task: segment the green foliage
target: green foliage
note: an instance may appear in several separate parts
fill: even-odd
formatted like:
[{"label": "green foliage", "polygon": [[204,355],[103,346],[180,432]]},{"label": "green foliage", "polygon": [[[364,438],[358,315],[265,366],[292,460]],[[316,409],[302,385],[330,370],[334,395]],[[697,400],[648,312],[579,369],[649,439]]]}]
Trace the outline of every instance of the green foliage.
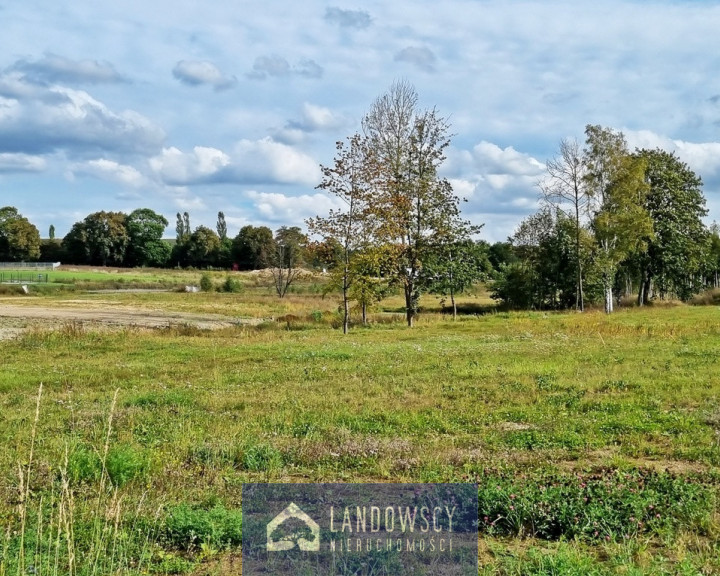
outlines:
[{"label": "green foliage", "polygon": [[127,218],[126,225],[129,242],[125,260],[126,266],[152,266],[161,267],[166,265],[170,256],[171,247],[161,239],[168,224],[167,219],[151,210],[146,208],[134,210]]},{"label": "green foliage", "polygon": [[40,235],[36,227],[25,218],[13,207],[6,206],[0,209],[0,261],[30,261],[37,260],[40,255]]},{"label": "green foliage", "polygon": [[644,200],[644,207],[650,216],[654,233],[649,239],[647,249],[639,260],[645,291],[649,293],[649,284],[653,282],[660,297],[673,293],[682,300],[687,300],[702,289],[704,282],[702,274],[708,253],[708,231],[701,219],[707,215],[701,179],[672,153],[658,150],[638,150],[637,155],[646,168],[644,175],[649,184],[649,191]]},{"label": "green foliage", "polygon": [[[573,221],[563,213],[545,206],[537,213],[522,221],[511,241],[517,262],[500,266],[491,285],[493,298],[501,301],[506,307],[518,309],[529,308],[548,309],[567,308],[576,305],[577,290],[576,269],[574,262],[576,251],[576,233]],[[587,280],[592,274],[590,262],[591,238],[588,230],[580,229],[580,253],[587,283],[593,284]],[[588,299],[592,299],[592,290],[588,290]]]},{"label": "green foliage", "polygon": [[227,509],[222,504],[218,503],[209,508],[181,504],[171,508],[165,522],[166,530],[166,536],[170,544],[180,549],[190,550],[199,548],[203,544],[209,545],[219,549],[225,549],[239,546],[242,542],[242,515],[240,510]]},{"label": "green foliage", "polygon": [[556,474],[536,475],[511,478],[492,475],[482,478],[479,493],[479,514],[481,531],[496,535],[530,536],[550,540],[578,538],[592,540],[620,540],[645,534],[669,535],[692,526],[707,524],[715,506],[713,492],[702,478],[678,477],[666,472],[662,473],[645,470],[625,472],[601,471],[597,473],[578,473],[571,476]]},{"label": "green foliage", "polygon": [[252,270],[267,268],[276,249],[272,231],[268,228],[263,226],[257,227],[251,225],[247,225],[240,229],[237,235],[233,240],[231,250],[232,257],[240,270]]},{"label": "green foliage", "polygon": [[212,277],[209,273],[203,273],[200,278],[200,283],[199,281],[200,289],[204,292],[210,292],[214,290],[214,285]]},{"label": "green foliage", "polygon": [[441,243],[431,248],[424,261],[420,275],[425,288],[429,293],[450,297],[453,316],[457,313],[455,297],[477,282],[489,279],[491,272],[491,266],[489,262],[485,246],[469,240]]},{"label": "green foliage", "polygon": [[190,236],[185,245],[187,265],[199,268],[204,268],[214,266],[217,262],[221,245],[218,235],[212,230],[204,226],[199,226]]},{"label": "green foliage", "polygon": [[110,450],[107,456],[106,467],[108,475],[114,486],[120,487],[133,480],[144,477],[149,472],[149,463],[145,454],[132,445],[119,444],[113,446]]},{"label": "green foliage", "polygon": [[119,266],[123,263],[130,239],[126,227],[126,214],[119,212],[106,212],[102,211],[88,215],[83,221],[75,223],[68,234],[63,239],[63,249],[72,263],[82,264]]},{"label": "green foliage", "polygon": [[82,483],[90,483],[98,481],[102,474],[102,461],[98,453],[94,450],[84,445],[80,444],[75,447],[69,454],[68,458],[67,473],[68,480],[74,485],[78,485]]},{"label": "green foliage", "polygon": [[253,472],[270,472],[281,468],[283,464],[283,458],[281,453],[271,445],[263,443],[257,444],[250,444],[243,449],[242,465],[245,470]]},{"label": "green foliage", "polygon": [[244,286],[242,282],[238,279],[228,275],[222,285],[221,290],[228,293],[242,293],[244,290]]}]

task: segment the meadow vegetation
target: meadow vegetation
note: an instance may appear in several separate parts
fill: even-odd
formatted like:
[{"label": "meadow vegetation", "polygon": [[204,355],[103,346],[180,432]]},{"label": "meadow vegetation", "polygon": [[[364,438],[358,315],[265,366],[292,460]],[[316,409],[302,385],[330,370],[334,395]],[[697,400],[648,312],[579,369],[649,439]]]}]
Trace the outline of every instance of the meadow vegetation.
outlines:
[{"label": "meadow vegetation", "polygon": [[619,309],[616,314],[497,311],[483,288],[468,292],[458,300],[460,314],[455,322],[437,300],[427,299],[413,330],[405,326],[403,294],[388,297],[370,312],[370,323],[343,336],[338,294],[322,297],[322,277],[308,277],[282,299],[259,273],[209,273],[212,292],[89,293],[78,285],[92,282],[95,289],[156,283],[169,288],[200,283],[200,271],[58,271],[51,281],[70,289],[3,296],[3,303],[54,307],[80,300],[109,306],[208,312],[265,320],[259,323],[205,331],[189,324],[153,330],[128,327],[109,330],[77,322],[40,326],[29,322],[17,337],[0,342],[0,576],[27,574],[239,574],[242,519],[241,486],[244,481],[301,482],[477,482],[482,575],[720,574],[720,357],[720,311],[710,296],[706,306],[666,305]]}]

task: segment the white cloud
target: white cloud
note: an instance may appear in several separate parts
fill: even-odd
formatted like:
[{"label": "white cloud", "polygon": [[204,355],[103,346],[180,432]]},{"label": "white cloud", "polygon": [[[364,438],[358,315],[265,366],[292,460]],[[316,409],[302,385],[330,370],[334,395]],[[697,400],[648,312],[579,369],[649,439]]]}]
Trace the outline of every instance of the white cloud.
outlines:
[{"label": "white cloud", "polygon": [[76,165],[73,169],[73,173],[89,175],[105,180],[113,181],[128,186],[135,188],[141,187],[147,184],[147,179],[135,168],[131,166],[120,164],[112,160],[101,158]]},{"label": "white cloud", "polygon": [[673,139],[655,133],[649,130],[633,131],[627,129],[624,133],[631,148],[639,148],[652,149],[659,148],[669,152],[673,152],[695,172],[704,179],[711,179],[720,174],[720,142],[690,142],[678,139]]},{"label": "white cloud", "polygon": [[41,172],[45,170],[46,166],[46,161],[43,157],[25,154],[11,153],[0,153],[0,173],[25,172]]},{"label": "white cloud", "polygon": [[54,83],[85,83],[96,84],[125,82],[124,78],[119,74],[111,63],[94,60],[74,60],[52,53],[46,53],[43,58],[34,61],[30,60],[20,60],[13,65],[12,69],[22,72],[29,80]]},{"label": "white cloud", "polygon": [[314,187],[320,180],[320,172],[318,163],[308,155],[282,143],[276,142],[269,138],[265,138],[257,141],[244,140],[238,143],[235,150],[235,156],[237,160],[237,172],[248,179],[260,182],[270,182],[305,185]]},{"label": "white cloud", "polygon": [[250,199],[258,214],[269,221],[284,224],[291,224],[295,223],[302,225],[305,219],[321,215],[327,215],[331,209],[341,209],[340,201],[320,193],[295,196],[276,193],[259,192],[254,190],[246,192],[246,197]]},{"label": "white cloud", "polygon": [[229,156],[220,150],[213,148],[196,146],[191,153],[185,153],[174,147],[162,149],[161,154],[150,159],[149,163],[152,170],[159,175],[165,184],[174,185],[184,185],[212,181],[218,176],[225,167],[229,166],[231,161]]},{"label": "white cloud", "polygon": [[511,146],[502,148],[490,142],[482,141],[473,148],[472,155],[476,166],[485,172],[499,174],[511,174],[517,176],[539,176],[545,169],[545,165],[528,154],[519,152]]},{"label": "white cloud", "polygon": [[0,151],[33,154],[45,153],[60,150],[71,156],[98,150],[122,153],[141,153],[158,148],[165,135],[159,127],[142,115],[133,111],[115,112],[86,92],[58,85],[43,87],[31,85],[11,75],[0,78]]},{"label": "white cloud", "polygon": [[205,84],[212,86],[217,90],[223,90],[231,88],[237,83],[237,79],[233,76],[225,76],[215,65],[210,62],[204,61],[190,61],[182,60],[177,63],[172,72],[174,77],[184,84],[192,86],[197,86]]},{"label": "white cloud", "polygon": [[195,147],[192,152],[186,153],[174,147],[164,149],[161,154],[150,159],[149,163],[151,168],[162,180],[165,184],[175,186],[186,186],[195,184],[234,183],[246,184],[251,183],[315,185],[319,182],[320,176],[318,164],[314,159],[290,146],[265,138],[257,141],[242,140],[237,143],[230,154],[217,149],[204,147]]}]

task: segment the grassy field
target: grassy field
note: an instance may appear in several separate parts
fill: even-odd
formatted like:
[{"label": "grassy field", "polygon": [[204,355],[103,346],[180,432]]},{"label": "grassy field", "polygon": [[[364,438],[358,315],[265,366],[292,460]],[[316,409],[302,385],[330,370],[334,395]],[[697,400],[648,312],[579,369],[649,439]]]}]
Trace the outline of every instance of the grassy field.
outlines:
[{"label": "grassy field", "polygon": [[[479,492],[481,574],[533,575],[678,574],[720,574],[720,309],[716,307],[663,306],[621,310],[609,317],[601,313],[507,313],[465,314],[453,323],[431,296],[416,328],[407,330],[399,314],[400,298],[390,299],[372,314],[373,323],[344,337],[337,328],[337,297],[321,298],[318,279],[309,280],[281,302],[255,276],[240,276],[245,288],[239,293],[86,293],[80,290],[32,296],[6,296],[5,302],[60,306],[69,298],[127,306],[210,312],[269,319],[258,325],[203,331],[189,325],[157,330],[124,329],[106,330],[71,322],[49,329],[31,326],[16,338],[0,343],[0,574],[224,574],[240,572],[241,485],[243,481],[430,482],[478,482]],[[465,311],[486,311],[490,302],[483,292],[463,298]],[[200,273],[164,273],[162,283],[190,283]],[[151,283],[141,272],[132,271],[135,283]],[[227,275],[214,274],[219,286]]]}]

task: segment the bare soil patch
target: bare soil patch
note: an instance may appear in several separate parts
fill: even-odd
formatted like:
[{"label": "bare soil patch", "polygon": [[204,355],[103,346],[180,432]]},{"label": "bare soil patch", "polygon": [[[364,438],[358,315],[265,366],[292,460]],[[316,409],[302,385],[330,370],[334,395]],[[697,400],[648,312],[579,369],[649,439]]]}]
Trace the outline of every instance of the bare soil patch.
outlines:
[{"label": "bare soil patch", "polygon": [[[206,314],[137,309],[128,307],[104,306],[97,302],[93,302],[92,306],[79,306],[46,307],[23,305],[11,305],[0,302],[0,338],[16,336],[23,329],[14,324],[18,321],[32,322],[36,325],[46,323],[51,326],[71,322],[83,322],[122,327],[132,326],[146,328],[160,328],[179,325],[191,325],[201,329],[217,329],[230,327],[236,325],[252,325],[260,323],[262,319],[240,318],[215,314]],[[6,319],[15,321],[12,326]]]}]

